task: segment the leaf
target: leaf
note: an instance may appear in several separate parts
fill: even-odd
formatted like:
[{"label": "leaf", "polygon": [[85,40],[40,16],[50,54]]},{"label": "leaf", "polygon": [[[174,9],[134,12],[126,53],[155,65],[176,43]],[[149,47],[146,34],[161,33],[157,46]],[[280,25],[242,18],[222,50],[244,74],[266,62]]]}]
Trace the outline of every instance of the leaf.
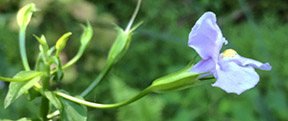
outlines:
[{"label": "leaf", "polygon": [[61,101],[59,99],[53,92],[49,91],[45,91],[44,94],[48,99],[52,105],[54,105],[56,109],[61,110],[63,106],[62,105]]},{"label": "leaf", "polygon": [[[61,103],[62,101],[63,106],[61,114],[61,117],[63,121],[86,121],[87,119],[87,108],[84,106],[68,100],[61,98],[60,97]],[[83,99],[82,97],[81,99]]]},{"label": "leaf", "polygon": [[[139,100],[128,105],[120,108],[118,108],[117,116],[117,120],[120,121],[161,121],[162,111],[164,106],[164,102],[160,99],[154,96],[148,95]],[[132,97],[138,94],[141,91],[138,91],[129,87],[122,82],[119,78],[113,77],[111,81],[112,97],[118,102],[119,102],[130,99]]]},{"label": "leaf", "polygon": [[[13,102],[18,98],[25,93],[25,91],[29,90],[32,87],[40,80],[41,76],[40,75],[35,77],[30,80],[23,82],[11,82],[9,86],[9,90],[7,94],[5,99],[4,106],[6,108]],[[32,75],[36,73],[40,73],[39,72],[33,71],[23,71],[19,73],[14,76],[13,78],[24,78],[28,76]]]},{"label": "leaf", "polygon": [[26,117],[24,118],[19,119],[16,121],[30,121],[32,120],[28,119]]}]

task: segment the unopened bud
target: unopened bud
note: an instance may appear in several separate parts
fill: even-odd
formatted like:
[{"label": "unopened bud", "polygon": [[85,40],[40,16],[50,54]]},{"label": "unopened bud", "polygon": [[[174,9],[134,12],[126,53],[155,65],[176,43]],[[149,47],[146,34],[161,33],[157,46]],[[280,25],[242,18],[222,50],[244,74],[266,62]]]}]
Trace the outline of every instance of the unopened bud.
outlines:
[{"label": "unopened bud", "polygon": [[59,38],[56,44],[56,48],[57,52],[56,51],[56,56],[59,56],[60,53],[65,47],[68,39],[70,35],[71,37],[72,33],[71,32],[67,32],[69,33],[66,33]]},{"label": "unopened bud", "polygon": [[31,19],[33,12],[37,11],[36,10],[35,4],[33,3],[29,4],[28,4],[23,7],[18,11],[17,16],[17,22],[20,27],[24,26],[25,27],[28,25]]}]

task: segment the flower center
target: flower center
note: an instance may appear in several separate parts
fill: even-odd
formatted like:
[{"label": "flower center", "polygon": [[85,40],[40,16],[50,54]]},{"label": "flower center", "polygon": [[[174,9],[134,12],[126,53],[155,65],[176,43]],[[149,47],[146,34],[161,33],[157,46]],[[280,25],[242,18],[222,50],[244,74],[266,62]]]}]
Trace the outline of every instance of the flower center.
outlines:
[{"label": "flower center", "polygon": [[237,52],[235,50],[231,49],[227,49],[221,54],[221,58],[228,57],[232,58],[236,56],[237,54]]}]

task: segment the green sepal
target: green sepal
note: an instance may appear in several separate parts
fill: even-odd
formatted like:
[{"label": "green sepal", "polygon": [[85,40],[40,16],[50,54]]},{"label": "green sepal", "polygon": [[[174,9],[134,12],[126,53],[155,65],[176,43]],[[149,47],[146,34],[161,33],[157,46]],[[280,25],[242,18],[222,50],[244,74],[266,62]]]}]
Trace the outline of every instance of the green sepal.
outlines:
[{"label": "green sepal", "polygon": [[117,32],[118,30],[118,35],[111,48],[108,55],[108,63],[115,63],[124,55],[128,48],[130,44],[130,37],[131,33],[125,33],[123,29],[119,27],[116,27]]},{"label": "green sepal", "polygon": [[29,3],[31,4],[28,4],[23,7],[18,11],[17,16],[17,22],[19,26],[20,27],[27,27],[31,19],[33,12],[37,11],[36,10],[35,4],[33,3]]},{"label": "green sepal", "polygon": [[91,39],[93,35],[93,30],[91,24],[90,25],[89,21],[87,21],[87,26],[83,25],[81,25],[83,29],[83,32],[81,36],[81,45],[83,46],[87,46],[87,45]]},{"label": "green sepal", "polygon": [[172,91],[176,91],[188,88],[194,86],[198,84],[202,81],[198,80],[198,76],[204,74],[202,73],[193,73],[188,71],[192,68],[193,64],[190,62],[185,68],[179,71],[168,75],[157,79],[153,82],[149,88],[154,92],[161,93]]},{"label": "green sepal", "polygon": [[38,41],[40,44],[39,49],[40,47],[40,53],[41,51],[46,59],[48,56],[49,47],[46,41],[46,39],[44,35],[42,35],[40,39],[38,36],[34,35],[33,35]]},{"label": "green sepal", "polygon": [[62,79],[64,74],[62,68],[62,66],[61,61],[59,57],[55,57],[55,56],[51,58],[52,63],[56,64],[57,68],[57,72],[55,78],[53,78],[57,81],[55,82],[61,82]]},{"label": "green sepal", "polygon": [[[9,90],[5,98],[4,107],[6,108],[13,102],[22,95],[28,90],[32,87],[39,81],[40,81],[41,75],[36,75],[38,76],[35,76],[28,81],[20,82],[11,82],[9,86]],[[22,71],[15,75],[13,78],[24,78],[31,75],[39,73],[43,73],[42,72],[30,71]]]},{"label": "green sepal", "polygon": [[59,38],[56,44],[56,56],[59,57],[60,53],[65,47],[68,39],[72,34],[73,33],[69,32],[67,33],[66,33]]},{"label": "green sepal", "polygon": [[176,91],[188,88],[198,83],[196,82],[201,82],[196,78],[200,75],[197,73],[191,73],[187,72],[185,73],[174,73],[158,79],[153,82],[150,89],[154,92],[161,93],[172,91]]},{"label": "green sepal", "polygon": [[117,61],[121,59],[121,57],[125,54],[128,49],[131,42],[131,37],[133,33],[142,23],[141,21],[140,23],[136,24],[132,29],[127,32],[126,32],[121,28],[116,25],[116,30],[118,31],[118,35],[111,48],[108,55],[108,63],[113,64],[117,62]]}]

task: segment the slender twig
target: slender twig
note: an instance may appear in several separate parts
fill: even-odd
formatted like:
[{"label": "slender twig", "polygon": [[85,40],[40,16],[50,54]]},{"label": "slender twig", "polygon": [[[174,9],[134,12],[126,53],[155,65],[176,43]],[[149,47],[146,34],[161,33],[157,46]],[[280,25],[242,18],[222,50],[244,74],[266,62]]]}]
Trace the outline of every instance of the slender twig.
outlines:
[{"label": "slender twig", "polygon": [[[84,97],[88,95],[104,78],[110,70],[110,69],[114,64],[114,62],[108,62],[105,66],[103,70],[103,71],[100,72],[100,73],[94,81],[90,84],[88,88],[87,88],[82,92],[80,96],[83,96]],[[139,10],[141,4],[141,0],[138,0],[138,2],[134,12],[125,30],[125,33],[128,33],[129,32],[132,25],[134,21]]]},{"label": "slender twig", "polygon": [[68,100],[84,105],[89,107],[105,109],[110,108],[116,108],[127,105],[133,102],[134,102],[139,99],[151,92],[150,88],[146,88],[146,89],[139,93],[139,94],[128,100],[120,103],[110,104],[103,104],[95,103],[87,101],[77,98],[71,96],[60,92],[56,92],[57,95],[62,97]]},{"label": "slender twig", "polygon": [[38,76],[44,75],[44,73],[43,72],[39,72],[34,74],[33,74],[23,78],[14,78],[0,77],[0,80],[4,81],[13,82],[18,82],[27,81],[32,79]]},{"label": "slender twig", "polygon": [[92,91],[101,81],[102,80],[104,79],[110,70],[113,65],[112,63],[107,63],[104,68],[93,82],[79,95],[83,97],[84,97],[91,93]]}]

